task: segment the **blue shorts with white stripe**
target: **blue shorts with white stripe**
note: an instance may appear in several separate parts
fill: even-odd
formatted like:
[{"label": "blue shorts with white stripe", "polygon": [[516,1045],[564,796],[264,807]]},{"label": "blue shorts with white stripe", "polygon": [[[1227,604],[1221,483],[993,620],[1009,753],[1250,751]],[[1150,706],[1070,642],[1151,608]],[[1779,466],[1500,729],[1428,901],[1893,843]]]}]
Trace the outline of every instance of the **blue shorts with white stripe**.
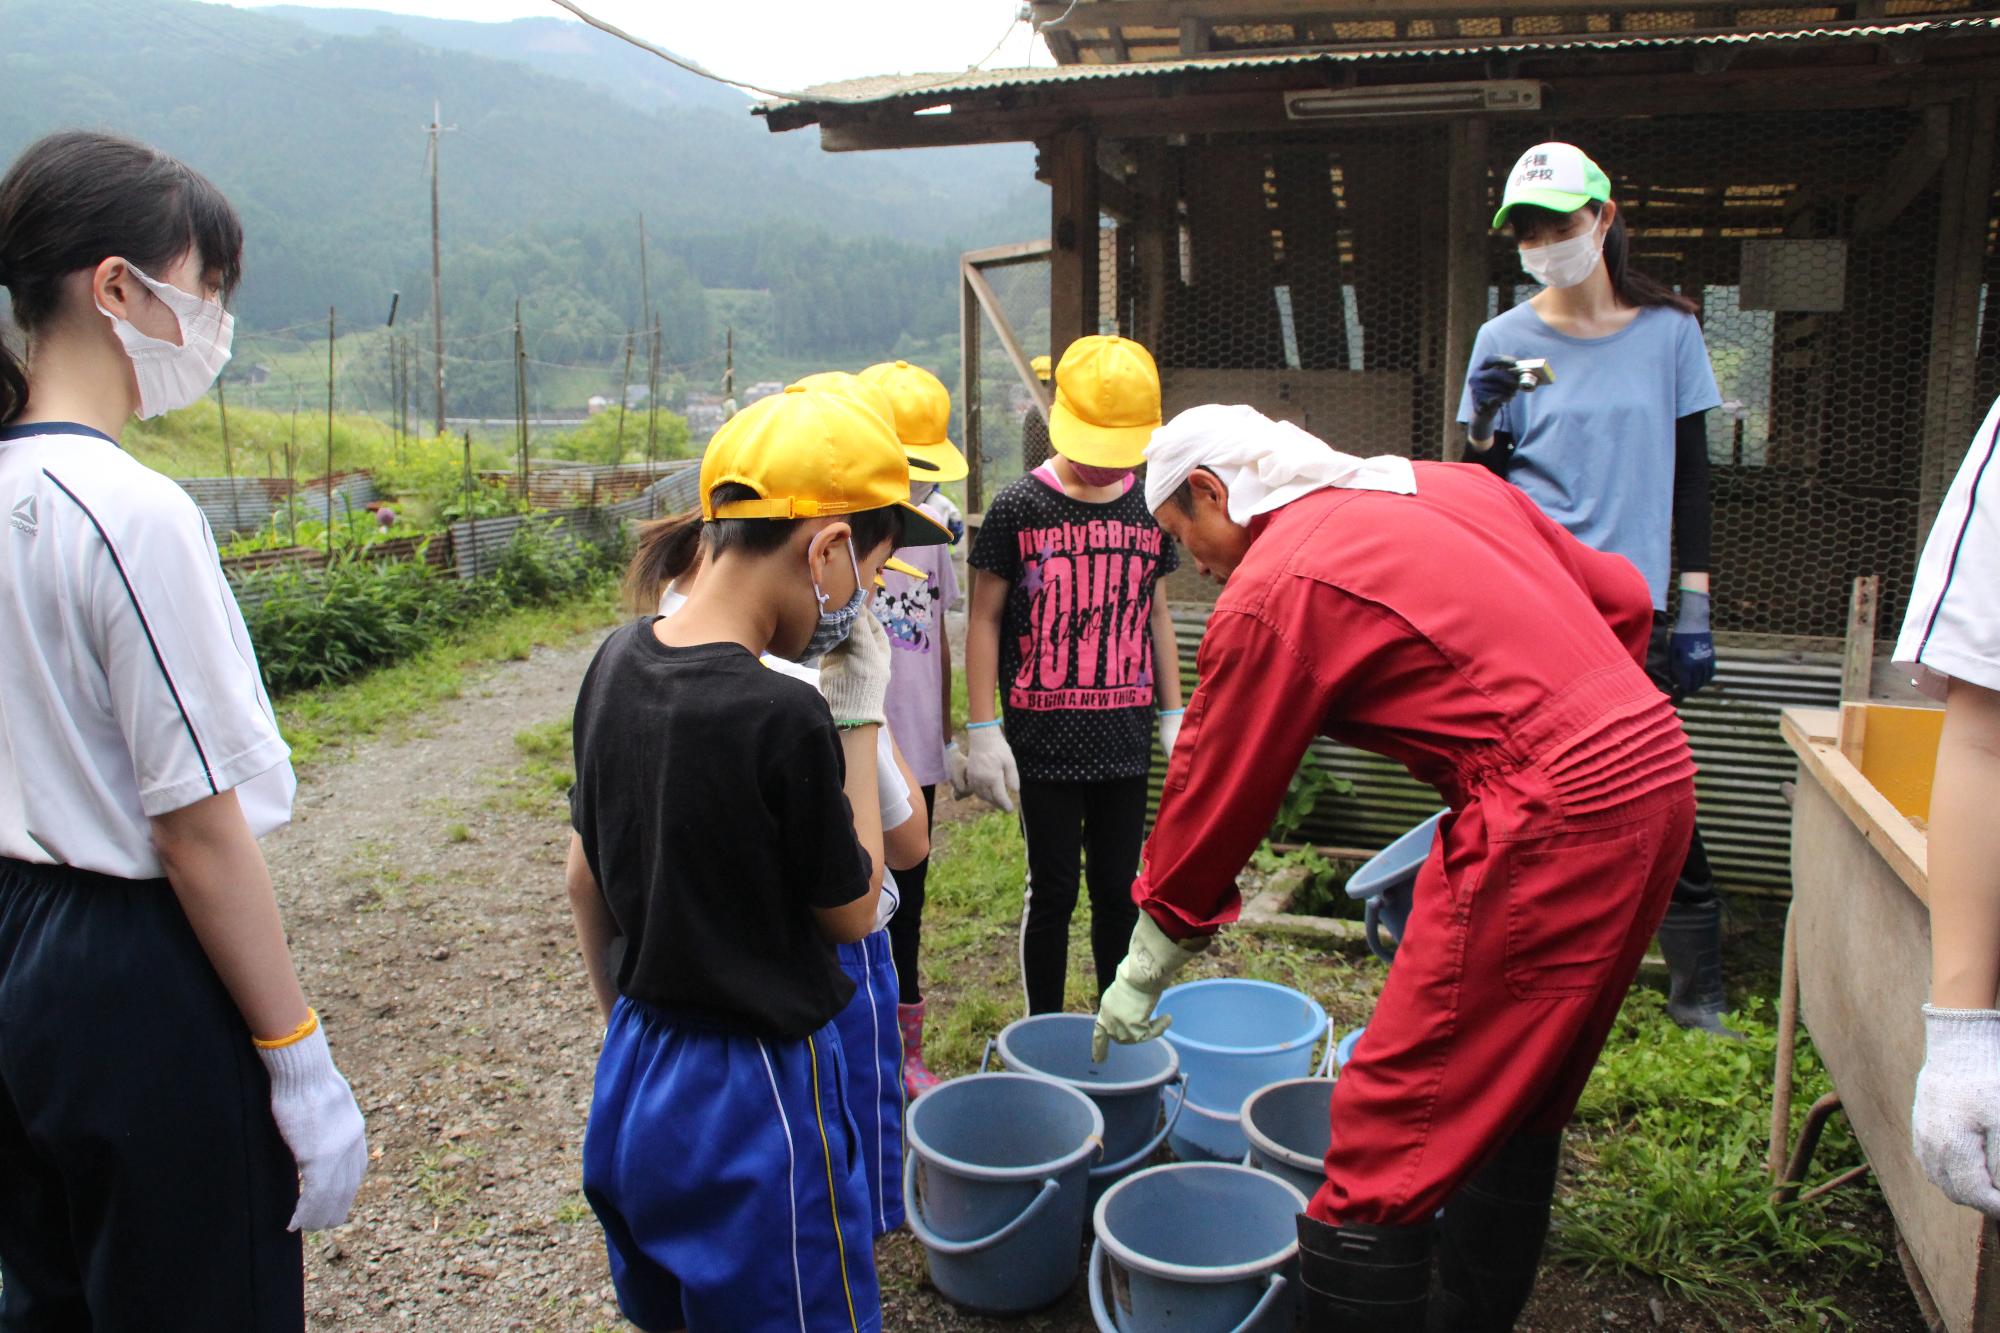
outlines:
[{"label": "blue shorts with white stripe", "polygon": [[860,1124],[874,1234],[879,1237],[901,1227],[905,1218],[902,1197],[903,1118],[902,1045],[897,1019],[898,987],[889,934],[886,928],[838,949],[840,965],[857,986],[854,997],[831,1024],[839,1031],[849,1076],[848,1099]]},{"label": "blue shorts with white stripe", "polygon": [[840,1038],[832,1025],[801,1041],[763,1039],[620,997],[607,1028],[584,1145],[584,1190],[605,1231],[612,1275],[624,1314],[641,1329],[842,1331],[876,1333],[882,1321],[872,1248],[870,1183]]}]

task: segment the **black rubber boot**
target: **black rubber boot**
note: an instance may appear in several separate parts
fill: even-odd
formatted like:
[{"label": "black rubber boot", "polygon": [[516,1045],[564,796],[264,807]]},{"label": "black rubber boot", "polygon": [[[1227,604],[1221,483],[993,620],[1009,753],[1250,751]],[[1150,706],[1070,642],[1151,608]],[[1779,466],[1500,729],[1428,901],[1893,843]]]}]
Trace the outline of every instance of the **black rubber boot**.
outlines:
[{"label": "black rubber boot", "polygon": [[1300,1327],[1308,1333],[1426,1333],[1435,1231],[1431,1223],[1413,1227],[1332,1226],[1300,1213],[1297,1219],[1303,1293]]},{"label": "black rubber boot", "polygon": [[1726,1026],[1721,1018],[1727,1007],[1721,964],[1721,905],[1718,899],[1711,897],[1699,902],[1671,901],[1658,932],[1659,945],[1669,972],[1670,986],[1667,1008],[1670,1017],[1683,1028],[1703,1030],[1728,1039],[1742,1040],[1741,1034]]},{"label": "black rubber boot", "polygon": [[1520,1136],[1511,1139],[1448,1201],[1438,1228],[1439,1290],[1430,1310],[1429,1333],[1502,1333],[1513,1328],[1533,1289],[1550,1218],[1550,1205],[1560,1160],[1560,1136]]}]

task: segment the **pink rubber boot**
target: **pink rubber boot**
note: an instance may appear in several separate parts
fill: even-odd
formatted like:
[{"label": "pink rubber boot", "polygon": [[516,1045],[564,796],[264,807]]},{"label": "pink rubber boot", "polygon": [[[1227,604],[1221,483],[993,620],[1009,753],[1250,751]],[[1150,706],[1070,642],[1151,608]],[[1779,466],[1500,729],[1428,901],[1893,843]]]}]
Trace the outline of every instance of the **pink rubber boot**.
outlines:
[{"label": "pink rubber boot", "polygon": [[904,1053],[903,1072],[906,1096],[912,1101],[942,1081],[925,1066],[922,1055],[925,1003],[920,1001],[915,1004],[898,1004],[898,1019]]}]

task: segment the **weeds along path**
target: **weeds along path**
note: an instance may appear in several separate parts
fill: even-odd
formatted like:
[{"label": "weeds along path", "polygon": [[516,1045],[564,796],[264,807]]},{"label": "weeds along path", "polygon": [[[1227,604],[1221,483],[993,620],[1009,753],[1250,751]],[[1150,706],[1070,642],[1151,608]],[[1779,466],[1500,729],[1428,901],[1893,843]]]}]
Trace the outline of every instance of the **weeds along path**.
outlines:
[{"label": "weeds along path", "polygon": [[264,843],[307,994],[324,1016],[336,1056],[366,1115],[374,1160],[348,1227],[307,1239],[307,1308],[312,1329],[365,1330],[419,1326],[454,1330],[579,1330],[618,1326],[598,1231],[579,1191],[579,1155],[599,1030],[572,940],[562,881],[567,819],[553,785],[525,768],[517,731],[566,719],[600,633],[475,674],[458,697],[420,720],[416,734],[362,741],[346,759],[315,765],[302,780],[293,824]]}]

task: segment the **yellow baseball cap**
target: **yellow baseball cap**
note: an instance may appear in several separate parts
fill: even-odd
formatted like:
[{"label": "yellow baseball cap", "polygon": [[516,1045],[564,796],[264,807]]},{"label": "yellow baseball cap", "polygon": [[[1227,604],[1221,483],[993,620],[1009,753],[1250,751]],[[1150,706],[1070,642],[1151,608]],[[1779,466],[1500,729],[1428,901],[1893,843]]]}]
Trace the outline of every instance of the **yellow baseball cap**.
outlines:
[{"label": "yellow baseball cap", "polygon": [[[798,519],[841,516],[893,506],[899,510],[900,534],[894,541],[896,547],[950,543],[950,531],[909,501],[909,468],[903,449],[881,407],[886,401],[878,391],[857,392],[853,387],[834,380],[814,386],[801,383],[749,405],[723,425],[704,451],[700,479],[703,519]],[[711,497],[717,487],[731,483],[747,486],[760,497],[715,505]]]},{"label": "yellow baseball cap", "polygon": [[1046,381],[1051,378],[1052,370],[1051,358],[1045,354],[1036,356],[1031,359],[1030,366],[1034,374],[1041,380]]},{"label": "yellow baseball cap", "polygon": [[962,480],[970,474],[967,460],[947,436],[951,407],[949,389],[931,372],[902,360],[870,366],[859,373],[860,379],[883,390],[891,403],[894,425],[912,464],[912,481],[944,483]]},{"label": "yellow baseball cap", "polygon": [[1049,420],[1050,441],[1055,450],[1076,463],[1101,468],[1136,468],[1141,462],[1153,431],[1161,425],[1161,385],[1153,356],[1140,343],[1114,335],[1091,335],[1072,341],[1056,369],[1054,400]]}]

